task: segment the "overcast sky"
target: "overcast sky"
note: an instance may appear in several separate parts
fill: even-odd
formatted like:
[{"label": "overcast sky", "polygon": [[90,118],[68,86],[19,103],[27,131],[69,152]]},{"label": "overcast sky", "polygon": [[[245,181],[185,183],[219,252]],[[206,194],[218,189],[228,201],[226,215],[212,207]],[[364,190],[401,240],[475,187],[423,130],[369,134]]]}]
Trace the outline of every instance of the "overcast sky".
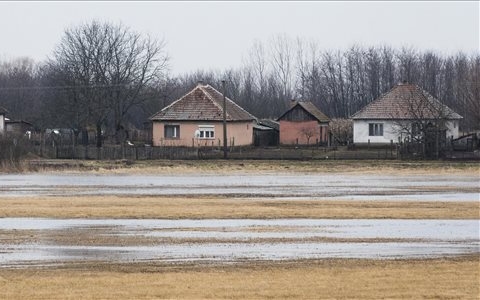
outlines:
[{"label": "overcast sky", "polygon": [[316,40],[323,49],[344,49],[356,44],[367,46],[387,44],[393,47],[412,46],[422,50],[428,49],[437,51],[441,54],[449,54],[464,50],[467,54],[479,52],[479,20],[480,8],[478,1],[426,2],[297,2],[137,2],[92,2],[0,2],[0,58],[7,59],[25,56],[41,61],[51,54],[56,44],[58,44],[65,29],[94,19],[116,23],[120,22],[138,32],[165,39],[167,43],[166,49],[171,58],[171,70],[175,75],[200,69],[224,69],[230,67],[238,67],[255,40],[266,42],[276,34],[286,34],[293,38],[299,37]]}]

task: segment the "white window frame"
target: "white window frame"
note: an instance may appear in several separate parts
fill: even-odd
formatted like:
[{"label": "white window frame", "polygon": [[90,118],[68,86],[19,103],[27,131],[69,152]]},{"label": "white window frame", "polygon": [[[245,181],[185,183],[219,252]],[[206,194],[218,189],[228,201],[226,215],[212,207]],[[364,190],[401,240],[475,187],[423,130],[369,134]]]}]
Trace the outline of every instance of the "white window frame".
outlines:
[{"label": "white window frame", "polygon": [[213,125],[199,125],[197,130],[198,134],[197,138],[200,139],[215,139],[215,126]]}]

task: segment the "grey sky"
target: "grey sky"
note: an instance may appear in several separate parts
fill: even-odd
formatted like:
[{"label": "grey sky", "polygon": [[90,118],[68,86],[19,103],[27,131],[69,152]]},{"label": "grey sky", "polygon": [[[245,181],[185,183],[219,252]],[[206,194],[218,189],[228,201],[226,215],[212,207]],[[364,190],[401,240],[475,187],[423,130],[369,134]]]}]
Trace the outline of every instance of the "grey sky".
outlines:
[{"label": "grey sky", "polygon": [[344,49],[355,44],[368,46],[385,44],[395,47],[412,46],[422,50],[429,49],[445,54],[461,51],[471,53],[479,51],[479,2],[325,2],[115,2],[0,2],[0,58],[10,58],[25,56],[41,61],[51,54],[55,46],[60,40],[64,29],[93,19],[120,22],[136,31],[167,40],[167,52],[171,57],[171,69],[175,74],[202,69],[221,69],[239,66],[255,40],[267,42],[274,35],[279,34],[316,40],[323,49]]}]

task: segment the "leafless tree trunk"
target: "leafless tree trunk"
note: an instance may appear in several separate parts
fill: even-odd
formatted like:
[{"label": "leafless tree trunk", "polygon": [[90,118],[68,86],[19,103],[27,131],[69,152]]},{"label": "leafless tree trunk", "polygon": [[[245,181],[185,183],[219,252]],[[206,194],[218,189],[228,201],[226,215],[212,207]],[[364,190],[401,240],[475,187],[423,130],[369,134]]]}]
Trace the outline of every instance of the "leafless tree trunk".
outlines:
[{"label": "leafless tree trunk", "polygon": [[75,97],[69,101],[77,101],[82,110],[82,122],[79,126],[85,127],[89,124],[96,126],[97,136],[97,146],[102,146],[102,128],[109,120],[112,125],[114,134],[117,135],[121,128],[126,115],[131,108],[144,102],[146,98],[141,94],[166,71],[168,58],[164,52],[164,42],[150,39],[144,39],[140,35],[121,25],[114,25],[95,21],[90,24],[86,24],[66,30],[61,42],[55,51],[53,59],[49,63],[50,67],[63,74],[69,81],[63,82],[70,88],[74,88]]}]

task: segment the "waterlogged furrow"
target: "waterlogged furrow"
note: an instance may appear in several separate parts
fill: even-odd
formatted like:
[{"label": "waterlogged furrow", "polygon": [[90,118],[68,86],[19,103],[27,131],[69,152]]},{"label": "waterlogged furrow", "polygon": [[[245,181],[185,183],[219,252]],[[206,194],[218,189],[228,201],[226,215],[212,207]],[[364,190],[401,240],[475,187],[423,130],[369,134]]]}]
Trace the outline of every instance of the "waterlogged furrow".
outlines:
[{"label": "waterlogged furrow", "polygon": [[[38,235],[37,241],[33,242],[0,245],[0,264],[5,267],[25,264],[30,265],[70,261],[87,261],[128,262],[151,260],[171,262],[213,261],[217,263],[250,260],[282,260],[336,258],[364,258],[373,259],[422,258],[479,253],[479,220],[342,220],[302,219],[254,220],[250,219],[202,220],[69,219],[9,218],[0,219],[0,230],[5,232],[18,231],[27,231],[31,235]],[[124,243],[122,237],[143,239],[148,238],[152,244],[140,246]],[[63,244],[54,236],[63,233]],[[188,239],[197,239],[197,242],[188,242]],[[338,242],[334,239],[347,239],[343,242]],[[228,240],[234,240],[242,242],[228,242]],[[320,238],[316,242],[313,238]]]},{"label": "waterlogged furrow", "polygon": [[271,197],[297,199],[321,198],[361,200],[370,196],[377,197],[394,196],[400,199],[426,201],[432,200],[451,201],[472,201],[479,200],[479,193],[478,178],[474,176],[457,176],[433,175],[428,177],[422,176],[393,176],[334,174],[304,174],[298,175],[272,174],[254,175],[250,174],[222,175],[139,175],[94,175],[64,174],[59,175],[41,174],[32,174],[14,175],[0,175],[0,196],[7,196],[100,195],[226,195],[244,197]]}]

